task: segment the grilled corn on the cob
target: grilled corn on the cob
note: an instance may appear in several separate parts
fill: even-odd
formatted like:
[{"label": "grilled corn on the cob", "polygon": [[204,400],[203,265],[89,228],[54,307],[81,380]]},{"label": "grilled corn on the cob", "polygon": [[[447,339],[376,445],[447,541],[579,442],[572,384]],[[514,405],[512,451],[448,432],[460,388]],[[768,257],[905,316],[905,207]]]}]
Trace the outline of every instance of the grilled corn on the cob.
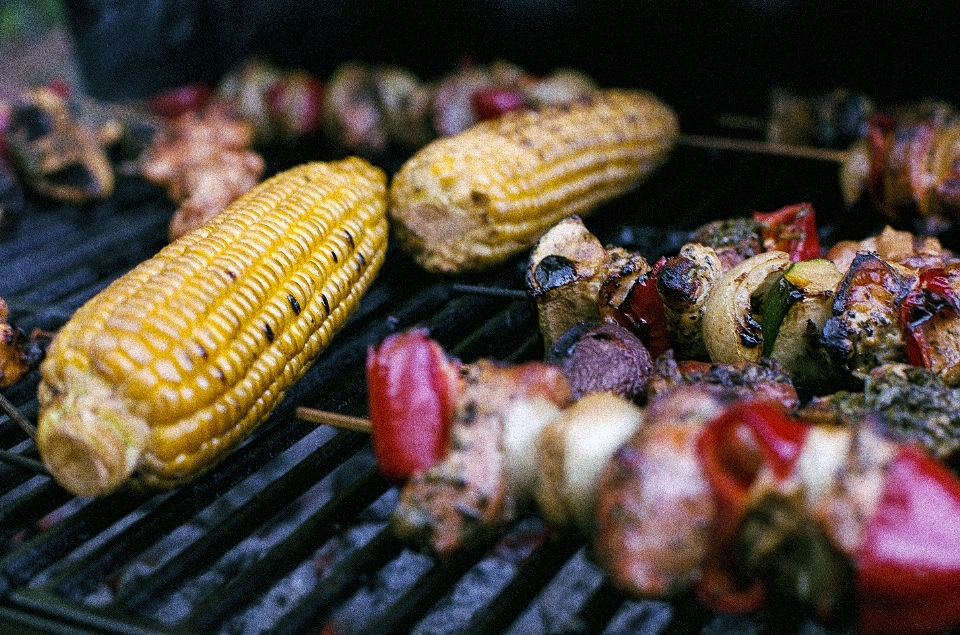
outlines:
[{"label": "grilled corn on the cob", "polygon": [[356,157],[337,162],[304,164],[266,180],[215,217],[209,224],[184,236],[110,285],[81,308],[58,333],[43,363],[37,441],[42,459],[58,482],[77,495],[103,495],[126,483],[159,489],[185,482],[215,463],[256,429],[354,310],[384,261],[387,240],[385,173]]},{"label": "grilled corn on the cob", "polygon": [[475,126],[459,134],[432,141],[402,166],[391,184],[389,213],[401,245],[427,270],[448,273],[480,269],[496,263],[531,246],[548,229],[563,218],[573,215],[585,216],[603,202],[632,189],[664,161],[678,134],[678,122],[672,110],[647,92],[606,89],[571,104],[507,115]]}]

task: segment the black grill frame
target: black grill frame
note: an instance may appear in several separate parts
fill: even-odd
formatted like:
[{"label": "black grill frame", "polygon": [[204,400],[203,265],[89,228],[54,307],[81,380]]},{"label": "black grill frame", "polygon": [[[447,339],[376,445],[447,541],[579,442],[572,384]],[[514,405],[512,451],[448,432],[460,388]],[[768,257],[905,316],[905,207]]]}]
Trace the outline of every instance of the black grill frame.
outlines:
[{"label": "black grill frame", "polygon": [[[525,257],[519,256],[490,272],[454,279],[424,274],[392,243],[384,270],[349,323],[249,442],[203,478],[165,495],[122,493],[91,502],[77,501],[54,484],[18,467],[0,464],[0,632],[166,635],[233,632],[230,617],[262,600],[289,572],[311,561],[317,551],[357,524],[383,525],[383,510],[397,491],[377,475],[364,434],[323,430],[295,418],[294,407],[304,405],[361,416],[365,414],[364,358],[367,347],[392,332],[421,324],[453,354],[468,362],[484,356],[513,362],[543,357],[534,307],[524,300],[459,293],[455,283],[522,289]],[[406,633],[449,601],[451,590],[504,542],[543,531],[544,537],[501,588],[446,633],[513,633],[532,612],[551,610],[546,589],[573,570],[586,590],[565,623],[547,625],[542,632],[561,633],[644,632],[845,632],[850,625],[828,630],[782,608],[744,618],[714,617],[688,596],[669,603],[623,599],[590,563],[583,544],[551,535],[537,518],[525,518],[483,550],[462,554],[447,563],[431,562],[416,584],[404,589],[357,633]],[[836,181],[838,166],[828,162],[681,146],[651,181],[593,214],[585,222],[603,241],[642,250],[651,260],[678,247],[689,230],[706,221],[808,200],[816,207],[824,243],[876,232],[884,223],[869,206],[845,207]],[[161,193],[128,176],[111,200],[84,210],[30,199],[28,209],[0,229],[0,260],[8,274],[0,277],[0,295],[11,305],[11,322],[26,330],[54,330],[98,289],[162,247],[172,207]],[[350,551],[265,633],[316,633],[359,593],[370,589],[397,559],[426,557],[410,555],[382,525],[366,545]],[[292,528],[290,534],[224,580],[219,589],[197,600],[188,618],[167,625],[146,615],[187,581],[203,575],[235,545],[244,541],[298,504],[296,499],[325,479],[331,482],[328,499]],[[108,586],[154,544],[187,525],[248,478],[272,474],[256,492],[138,584],[127,583],[103,606],[83,603],[92,593]],[[27,417],[35,422],[37,371],[3,393]],[[0,447],[36,458],[36,449],[10,417],[0,417]],[[271,461],[306,442],[311,448],[274,474]],[[48,514],[67,509],[52,521]]]}]

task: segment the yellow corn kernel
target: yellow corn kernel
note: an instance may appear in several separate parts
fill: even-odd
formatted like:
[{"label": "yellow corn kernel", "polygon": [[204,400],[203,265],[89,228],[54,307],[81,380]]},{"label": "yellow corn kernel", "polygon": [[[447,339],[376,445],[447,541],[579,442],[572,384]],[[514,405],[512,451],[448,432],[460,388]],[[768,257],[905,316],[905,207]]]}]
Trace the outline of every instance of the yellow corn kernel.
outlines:
[{"label": "yellow corn kernel", "polygon": [[117,280],[79,309],[58,333],[41,367],[37,442],[43,462],[61,485],[77,495],[104,495],[125,484],[164,489],[187,481],[209,468],[248,436],[310,365],[355,308],[383,264],[387,244],[386,175],[362,159],[352,158],[337,162],[304,164],[268,179],[220,213],[210,223],[182,237]]},{"label": "yellow corn kernel", "polygon": [[664,162],[678,135],[678,122],[672,110],[647,92],[608,89],[571,104],[506,115],[498,119],[484,122],[454,136],[438,139],[424,147],[403,165],[391,184],[389,214],[401,246],[426,270],[451,273],[486,268],[532,246],[541,235],[562,218],[574,215],[585,216],[604,202],[634,188]]}]

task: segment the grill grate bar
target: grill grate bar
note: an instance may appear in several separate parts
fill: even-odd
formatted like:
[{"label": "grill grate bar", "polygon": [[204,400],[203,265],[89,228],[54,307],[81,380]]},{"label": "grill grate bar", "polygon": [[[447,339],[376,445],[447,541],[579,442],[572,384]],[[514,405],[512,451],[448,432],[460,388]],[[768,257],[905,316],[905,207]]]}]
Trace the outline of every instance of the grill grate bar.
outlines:
[{"label": "grill grate bar", "polygon": [[0,297],[15,297],[26,289],[40,286],[49,280],[57,278],[61,273],[92,267],[114,272],[117,276],[124,268],[123,263],[137,262],[152,254],[144,255],[141,236],[157,234],[158,219],[152,216],[128,218],[128,222],[115,226],[115,231],[106,231],[85,236],[76,245],[66,249],[60,243],[58,250],[48,246],[45,258],[38,258],[34,252],[21,260],[11,263],[12,270],[18,275],[6,276],[0,281]]},{"label": "grill grate bar", "polygon": [[[251,527],[274,515],[365,445],[367,441],[359,435],[339,434],[313,452],[280,478],[272,482],[264,489],[159,569],[130,581],[120,588],[114,598],[114,603],[131,612],[138,612],[151,601],[159,600],[173,584],[197,575],[201,569],[208,567],[249,533]],[[145,522],[155,522],[151,517]]]},{"label": "grill grate bar", "polygon": [[600,635],[623,605],[625,601],[624,597],[610,582],[608,578],[604,577],[598,587],[591,593],[579,612],[577,619],[570,624],[568,628],[564,630],[563,635]]},{"label": "grill grate bar", "polygon": [[480,635],[503,632],[528,606],[542,589],[561,569],[582,546],[582,540],[563,537],[557,537],[538,548],[513,578],[488,605],[475,612],[469,623],[462,631],[463,635]]},{"label": "grill grate bar", "polygon": [[476,554],[485,552],[496,542],[492,538],[487,544],[468,552],[457,553],[447,561],[434,563],[433,567],[398,599],[389,609],[384,611],[363,631],[363,635],[403,635],[409,633],[415,624],[453,588],[458,580],[462,578],[476,563]]},{"label": "grill grate bar", "polygon": [[46,470],[41,462],[33,458],[24,455],[9,451],[0,449],[0,462],[4,463],[20,470],[37,474],[46,474]]},{"label": "grill grate bar", "polygon": [[43,591],[30,588],[17,589],[8,599],[16,606],[31,614],[45,617],[56,621],[57,627],[49,632],[62,635],[199,635],[195,632],[175,629],[158,628],[135,615],[112,615],[93,610],[85,605],[51,595]]},{"label": "grill grate bar", "polygon": [[316,588],[299,601],[271,630],[271,635],[300,635],[311,630],[321,630],[318,626],[326,621],[334,608],[353,593],[372,576],[400,554],[405,546],[396,538],[390,526],[386,526],[365,545],[336,566],[335,570],[319,582]]},{"label": "grill grate bar", "polygon": [[[389,487],[376,468],[371,468],[364,476],[340,493],[294,531],[291,535],[264,555],[260,560],[228,583],[221,592],[196,605],[186,622],[198,632],[210,632],[214,626],[228,616],[237,612],[243,604],[265,592],[270,586],[300,563],[313,552],[314,546],[334,535],[344,519],[353,517],[380,497]],[[342,433],[346,435],[364,436],[359,433]]]},{"label": "grill grate bar", "polygon": [[0,561],[0,569],[17,584],[24,584],[35,576],[41,571],[63,559],[69,553],[135,510],[145,499],[143,495],[131,493],[123,493],[106,498],[90,501],[75,513],[63,519],[45,532],[28,542],[17,552]]},{"label": "grill grate bar", "polygon": [[48,480],[0,508],[0,540],[8,539],[18,532],[27,532],[31,528],[36,528],[42,518],[51,513],[74,498],[71,494],[54,483]]},{"label": "grill grate bar", "polygon": [[[199,504],[212,501],[214,497],[197,498],[187,501],[175,493],[154,510],[139,519],[119,535],[59,574],[52,584],[63,596],[79,601],[124,561],[128,560],[145,545],[153,544],[198,511]],[[255,524],[250,521],[258,513],[269,513],[271,504],[278,508],[287,502],[293,493],[309,486],[303,484],[304,470],[314,468],[313,478],[320,478],[355,453],[361,444],[348,436],[339,435],[320,448],[293,473],[275,481],[269,488],[269,497],[260,496],[243,506],[236,514],[241,522],[246,522],[246,529]],[[226,550],[230,537],[237,537],[237,518],[221,524],[204,539],[198,548],[201,562],[206,563],[216,557],[218,549]],[[153,586],[154,581],[143,581],[143,587]],[[222,543],[211,542],[215,537],[223,539]],[[135,589],[142,584],[138,582],[132,585]]]}]

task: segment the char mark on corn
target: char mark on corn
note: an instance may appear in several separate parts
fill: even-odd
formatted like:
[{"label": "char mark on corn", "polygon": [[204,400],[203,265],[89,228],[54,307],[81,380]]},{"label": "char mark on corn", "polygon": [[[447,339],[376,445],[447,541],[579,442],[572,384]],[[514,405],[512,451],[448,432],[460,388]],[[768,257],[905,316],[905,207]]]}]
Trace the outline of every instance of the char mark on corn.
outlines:
[{"label": "char mark on corn", "polygon": [[498,119],[484,122],[456,135],[438,139],[424,147],[403,165],[391,184],[389,213],[401,245],[428,271],[450,273],[487,268],[531,246],[548,229],[563,218],[574,215],[586,216],[602,203],[636,187],[665,161],[678,135],[678,123],[674,112],[652,95],[643,91],[605,90],[571,104],[532,111],[509,113]]}]

